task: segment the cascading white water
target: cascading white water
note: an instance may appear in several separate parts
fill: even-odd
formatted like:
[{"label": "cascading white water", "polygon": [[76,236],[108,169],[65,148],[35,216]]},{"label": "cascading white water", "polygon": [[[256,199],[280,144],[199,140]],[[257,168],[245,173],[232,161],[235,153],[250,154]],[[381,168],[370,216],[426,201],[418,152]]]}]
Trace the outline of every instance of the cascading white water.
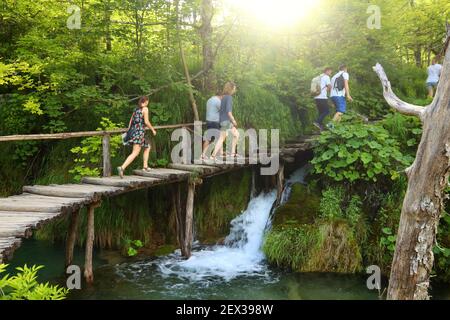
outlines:
[{"label": "cascading white water", "polygon": [[[264,262],[264,255],[261,249],[265,233],[271,227],[271,215],[275,210],[276,192],[275,190],[267,194],[261,194],[252,198],[246,210],[231,222],[231,230],[223,245],[218,245],[210,247],[194,247],[191,258],[187,260],[182,260],[179,249],[174,254],[149,262],[135,264],[133,269],[141,271],[146,266],[155,266],[164,278],[174,277],[196,281],[214,280],[229,281],[241,276],[252,276],[263,277],[269,280],[267,266]],[[288,200],[293,183],[304,183],[304,179],[309,169],[309,165],[295,171],[286,182],[286,186],[282,196],[282,204]]]},{"label": "cascading white water", "polygon": [[219,277],[227,281],[239,276],[246,275],[255,275],[264,273],[264,267],[262,263],[264,256],[261,250],[261,247],[267,223],[273,204],[276,199],[276,192],[272,192],[268,194],[262,194],[251,200],[246,211],[241,215],[232,221],[231,232],[225,241],[225,245],[220,245],[200,250],[193,250],[191,259],[181,261],[172,255],[160,261],[158,265],[160,270],[163,274],[168,276],[173,275],[194,280],[201,280],[211,277]]}]

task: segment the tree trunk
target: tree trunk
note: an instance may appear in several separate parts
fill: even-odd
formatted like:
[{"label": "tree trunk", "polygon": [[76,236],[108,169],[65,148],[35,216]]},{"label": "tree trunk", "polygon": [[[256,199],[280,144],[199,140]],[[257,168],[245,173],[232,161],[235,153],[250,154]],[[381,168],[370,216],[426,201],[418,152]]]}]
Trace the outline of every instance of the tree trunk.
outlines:
[{"label": "tree trunk", "polygon": [[417,67],[422,67],[422,53],[421,48],[419,45],[414,51],[415,62]]},{"label": "tree trunk", "polygon": [[[422,108],[404,103],[393,94],[388,80],[381,66],[377,65],[375,69],[383,84],[385,98],[390,105],[402,113],[419,116],[423,122],[423,133],[414,164],[407,169],[408,181],[408,189],[404,200],[397,238],[396,248],[392,265],[387,298],[394,300],[424,300],[429,298],[428,292],[430,277],[434,261],[433,248],[435,244],[438,225],[441,213],[444,209],[444,190],[448,184],[450,171],[450,53],[447,37],[446,51],[443,71],[435,98],[430,106]],[[447,27],[447,36],[450,36],[450,27]]]},{"label": "tree trunk", "polygon": [[112,51],[112,46],[111,27],[111,5],[110,1],[106,1],[104,4],[105,16],[104,15],[105,35],[106,51],[108,52]]},{"label": "tree trunk", "polygon": [[207,70],[203,77],[203,90],[208,93],[215,94],[217,90],[217,80],[213,71],[215,58],[214,55],[212,36],[213,32],[212,24],[211,24],[214,13],[213,0],[202,0],[201,14],[202,24],[199,30],[200,35],[202,42],[203,64],[203,70]]},{"label": "tree trunk", "polygon": [[187,84],[188,84],[189,97],[194,115],[194,120],[196,121],[200,121],[198,110],[194,94],[191,78],[184,51],[182,43],[182,40],[180,36],[180,25],[179,8],[180,2],[181,1],[177,0],[175,1],[176,13],[176,24],[177,36],[179,44],[180,50],[180,54],[183,66]]}]

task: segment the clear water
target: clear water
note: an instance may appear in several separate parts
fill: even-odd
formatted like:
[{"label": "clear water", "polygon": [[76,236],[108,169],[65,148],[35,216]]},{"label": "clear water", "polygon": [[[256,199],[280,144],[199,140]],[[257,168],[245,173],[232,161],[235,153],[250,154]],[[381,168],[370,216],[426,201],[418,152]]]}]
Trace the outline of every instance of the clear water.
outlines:
[{"label": "clear water", "polygon": [[[139,260],[120,257],[116,252],[100,251],[95,256],[94,263],[95,285],[71,292],[69,299],[232,299],[241,300],[245,299],[290,300],[325,299],[341,300],[378,299],[378,293],[367,289],[365,275],[312,274],[299,274],[273,268],[266,263],[261,247],[265,232],[270,226],[271,216],[276,198],[276,191],[266,194],[262,194],[253,198],[250,202],[246,211],[232,221],[229,235],[226,239],[224,245],[210,246],[194,245],[192,256],[188,261],[182,258],[179,251],[164,257]],[[64,265],[64,246],[29,240],[17,252],[10,269],[25,263],[46,265],[39,280],[57,282],[63,285],[65,276],[62,272]],[[303,167],[294,173],[287,181],[282,200],[287,202],[292,184],[303,183],[303,179],[308,171],[308,167]],[[450,298],[449,290],[443,289],[432,292],[440,299]],[[83,252],[78,249],[75,253],[75,262],[81,266],[83,261]]]}]

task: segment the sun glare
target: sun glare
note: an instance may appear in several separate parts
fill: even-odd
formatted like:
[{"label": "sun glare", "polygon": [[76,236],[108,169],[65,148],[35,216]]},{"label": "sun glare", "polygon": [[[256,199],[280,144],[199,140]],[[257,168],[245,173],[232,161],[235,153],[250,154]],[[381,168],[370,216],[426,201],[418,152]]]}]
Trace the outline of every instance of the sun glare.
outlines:
[{"label": "sun glare", "polygon": [[321,0],[227,0],[231,6],[248,16],[254,17],[260,22],[272,27],[288,27],[296,24],[306,17],[318,4]]}]

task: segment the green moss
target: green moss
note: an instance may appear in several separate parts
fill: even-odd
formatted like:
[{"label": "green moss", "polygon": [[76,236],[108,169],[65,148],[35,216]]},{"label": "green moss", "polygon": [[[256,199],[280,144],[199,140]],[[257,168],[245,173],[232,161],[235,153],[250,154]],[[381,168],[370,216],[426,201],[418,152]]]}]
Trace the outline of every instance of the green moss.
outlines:
[{"label": "green moss", "polygon": [[170,254],[174,252],[177,248],[177,246],[171,245],[166,245],[159,247],[154,253],[155,256],[165,256]]},{"label": "green moss", "polygon": [[340,220],[333,221],[318,221],[314,224],[302,224],[289,223],[278,227],[272,230],[266,237],[263,249],[269,262],[281,267],[287,267],[298,272],[323,272],[354,273],[362,270],[362,258],[361,251],[352,229],[346,221]]},{"label": "green moss", "polygon": [[242,212],[248,206],[251,183],[251,171],[245,170],[231,173],[227,175],[219,176],[212,179],[207,179],[198,191],[196,198],[196,205],[194,209],[195,229],[197,238],[203,243],[213,243],[229,234],[230,222]]},{"label": "green moss", "polygon": [[281,225],[289,221],[293,220],[300,224],[313,223],[314,220],[318,213],[320,202],[320,198],[317,192],[306,186],[299,184],[293,186],[290,198],[288,202],[279,208],[276,211],[273,223],[274,226]]}]

